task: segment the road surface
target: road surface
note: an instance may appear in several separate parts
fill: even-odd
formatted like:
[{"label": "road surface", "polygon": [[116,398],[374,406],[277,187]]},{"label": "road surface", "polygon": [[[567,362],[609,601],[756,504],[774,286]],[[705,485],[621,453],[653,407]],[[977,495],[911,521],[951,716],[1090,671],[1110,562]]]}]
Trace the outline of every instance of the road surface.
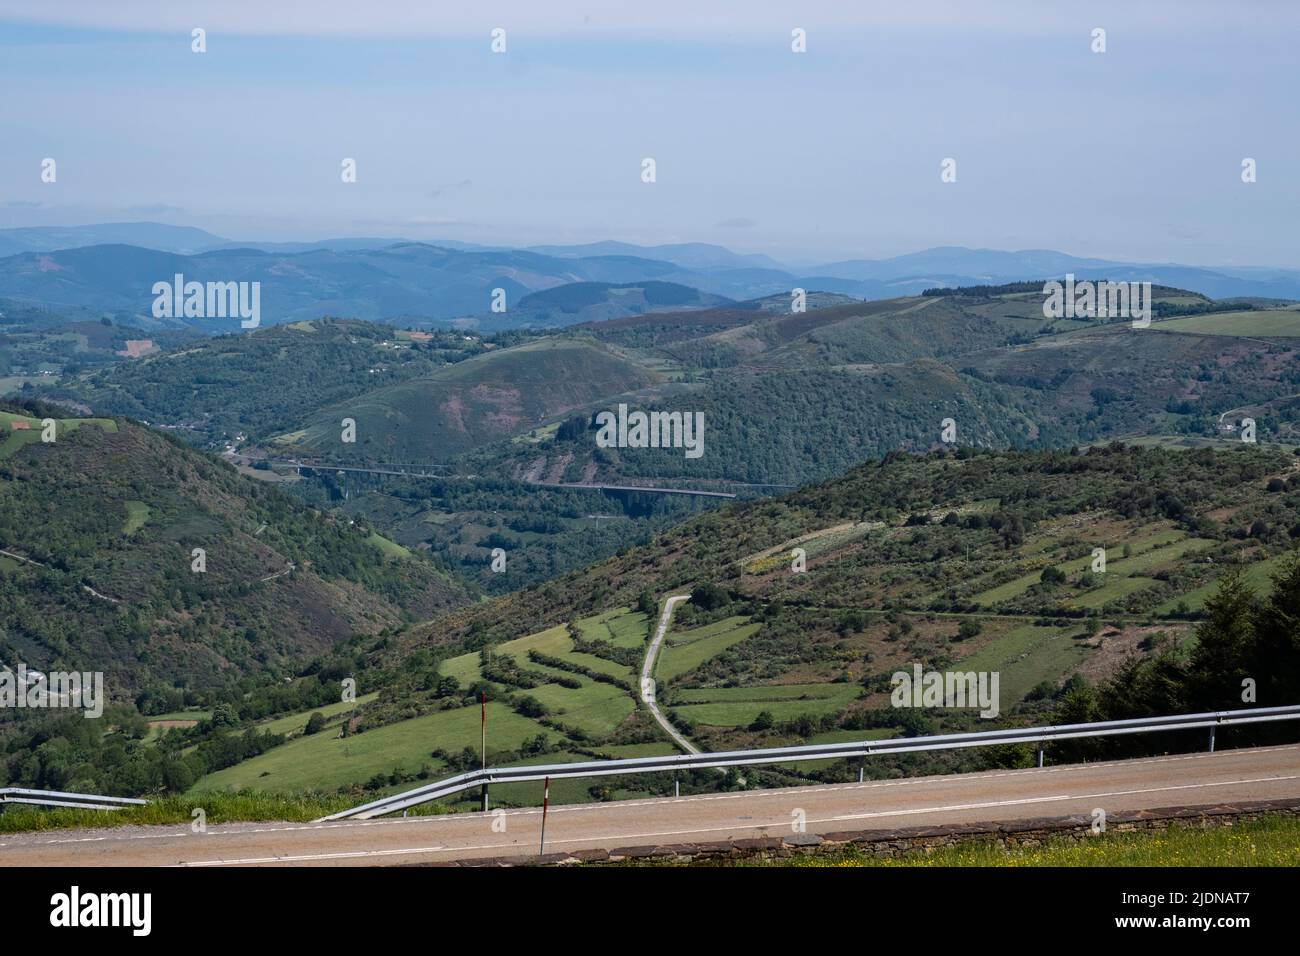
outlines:
[{"label": "road surface", "polygon": [[[676,845],[793,834],[792,823],[802,811],[808,835],[929,826],[975,825],[1074,816],[1088,823],[1097,807],[1109,814],[1158,808],[1300,799],[1300,745],[1122,761],[910,779],[551,807],[547,822],[547,852]],[[505,810],[503,816],[478,813],[330,823],[252,823],[209,826],[205,834],[193,834],[188,825],[0,835],[0,869],[18,866],[103,865],[130,866],[350,865],[407,864],[507,856],[525,859],[538,853],[540,809]]]},{"label": "road surface", "polygon": [[657,706],[653,675],[656,658],[669,626],[673,610],[677,604],[689,600],[689,595],[675,595],[667,598],[653,638],[649,646],[643,665],[640,686],[640,696],[656,721],[667,734],[684,750],[689,753],[700,753],[700,751],[666,719]]}]

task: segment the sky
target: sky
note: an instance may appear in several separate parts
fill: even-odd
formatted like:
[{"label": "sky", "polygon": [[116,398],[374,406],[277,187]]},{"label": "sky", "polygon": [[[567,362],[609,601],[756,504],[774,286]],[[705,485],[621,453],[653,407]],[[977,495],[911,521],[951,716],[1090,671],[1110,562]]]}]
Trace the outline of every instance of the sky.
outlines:
[{"label": "sky", "polygon": [[[511,245],[619,240],[638,243],[711,242],[796,264],[897,255],[943,244],[1004,249],[1051,248],[1078,255],[1151,262],[1300,267],[1300,98],[1296,97],[1300,6],[1285,0],[1098,2],[872,2],[668,0],[579,4],[564,0],[461,4],[398,0],[161,0],[0,0],[0,227],[147,220],[197,226],[229,238],[267,241],[375,235]],[[205,29],[207,53],[191,51],[194,28]],[[341,182],[342,162],[356,160],[357,182]],[[493,28],[505,29],[506,52],[491,51]],[[41,182],[46,157],[57,162],[57,182]],[[806,30],[806,53],[790,49],[795,28]],[[1245,158],[1255,159],[1257,181],[1241,182]],[[956,160],[956,182],[942,182],[942,163]],[[654,158],[656,180],[641,181],[645,158]],[[1093,52],[1096,28],[1105,29],[1106,52]]]}]

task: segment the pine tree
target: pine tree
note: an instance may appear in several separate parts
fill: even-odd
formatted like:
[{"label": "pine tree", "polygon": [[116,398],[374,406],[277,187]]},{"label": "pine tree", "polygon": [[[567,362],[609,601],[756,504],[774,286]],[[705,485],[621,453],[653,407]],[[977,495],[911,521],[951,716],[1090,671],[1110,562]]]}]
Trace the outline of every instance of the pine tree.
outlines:
[{"label": "pine tree", "polygon": [[1189,663],[1191,705],[1198,710],[1219,710],[1241,707],[1242,680],[1251,674],[1255,645],[1254,627],[1257,603],[1255,594],[1237,571],[1232,571],[1223,578],[1217,591],[1205,604],[1206,618],[1195,630],[1197,642]]},{"label": "pine tree", "polygon": [[[1272,593],[1256,615],[1254,645],[1242,677],[1253,677],[1257,683],[1256,706],[1279,706],[1300,701],[1300,558],[1291,557],[1274,577]],[[1240,699],[1240,680],[1236,688]]]}]

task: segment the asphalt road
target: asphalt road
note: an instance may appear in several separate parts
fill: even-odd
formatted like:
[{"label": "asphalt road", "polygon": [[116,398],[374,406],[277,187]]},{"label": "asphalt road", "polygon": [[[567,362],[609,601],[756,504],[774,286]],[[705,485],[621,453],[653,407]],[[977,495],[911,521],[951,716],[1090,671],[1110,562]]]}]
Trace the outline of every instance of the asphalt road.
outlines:
[{"label": "asphalt road", "polygon": [[[809,834],[922,826],[963,825],[1092,814],[1096,808],[1114,812],[1300,797],[1300,745],[1125,761],[899,780],[552,807],[547,822],[547,852],[621,848],[790,835],[800,814]],[[204,834],[193,834],[186,825],[0,835],[0,866],[116,865],[120,866],[384,865],[537,854],[541,810],[517,810],[327,824],[256,823],[210,826]]]}]

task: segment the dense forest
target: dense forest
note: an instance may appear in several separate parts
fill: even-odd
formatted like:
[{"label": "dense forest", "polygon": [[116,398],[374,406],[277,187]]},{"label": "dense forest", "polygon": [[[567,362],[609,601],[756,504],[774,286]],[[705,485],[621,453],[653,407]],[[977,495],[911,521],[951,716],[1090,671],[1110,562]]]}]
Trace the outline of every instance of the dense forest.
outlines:
[{"label": "dense forest", "polygon": [[[0,455],[0,548],[8,552],[0,579],[0,662],[22,661],[33,667],[95,668],[107,672],[114,697],[156,679],[182,679],[196,686],[218,686],[250,669],[289,673],[337,641],[422,618],[468,597],[433,557],[417,554],[396,561],[372,540],[370,528],[307,508],[270,485],[241,476],[234,468],[173,438],[121,420],[70,420],[62,421],[57,441],[20,444]],[[30,415],[33,424],[59,410],[31,404],[5,406],[10,415]]]}]

